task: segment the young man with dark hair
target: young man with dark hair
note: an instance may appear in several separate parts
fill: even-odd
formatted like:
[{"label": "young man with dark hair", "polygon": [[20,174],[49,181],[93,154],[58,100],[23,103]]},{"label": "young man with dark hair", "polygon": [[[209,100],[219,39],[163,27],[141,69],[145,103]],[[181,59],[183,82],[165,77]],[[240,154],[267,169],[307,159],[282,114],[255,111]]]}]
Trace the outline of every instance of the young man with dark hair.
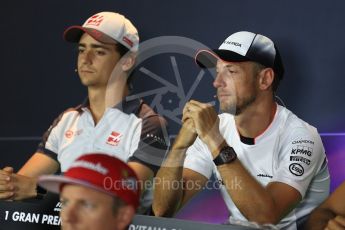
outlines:
[{"label": "young man with dark hair", "polygon": [[[128,77],[135,64],[135,60],[139,45],[139,38],[137,30],[129,20],[120,14],[112,12],[100,12],[88,18],[82,26],[71,26],[64,33],[64,39],[69,42],[78,43],[78,59],[76,72],[78,72],[81,82],[88,89],[88,98],[83,104],[65,111],[55,120],[43,137],[37,151],[21,169],[15,174],[10,166],[0,170],[0,199],[20,200],[37,196],[40,192],[40,188],[36,186],[37,175],[56,173],[60,168],[63,173],[68,169],[74,160],[84,153],[99,151],[115,156],[129,164],[134,169],[143,185],[154,176],[159,167],[168,147],[168,137],[166,131],[166,121],[158,115],[145,103],[139,99],[127,101],[125,97],[129,95]],[[141,204],[142,212],[151,206],[152,196],[149,191],[143,191],[143,198]]]}]

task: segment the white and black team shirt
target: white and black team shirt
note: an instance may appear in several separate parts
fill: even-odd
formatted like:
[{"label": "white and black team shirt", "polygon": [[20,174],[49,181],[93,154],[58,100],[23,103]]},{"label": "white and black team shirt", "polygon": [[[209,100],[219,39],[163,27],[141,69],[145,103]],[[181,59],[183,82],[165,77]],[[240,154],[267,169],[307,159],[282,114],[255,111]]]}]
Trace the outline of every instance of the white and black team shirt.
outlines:
[{"label": "white and black team shirt", "polygon": [[[271,182],[281,182],[293,187],[301,193],[302,200],[278,225],[279,228],[288,229],[297,229],[296,222],[307,215],[329,195],[329,190],[330,180],[325,152],[320,136],[315,128],[300,119],[290,111],[283,107],[278,105],[273,121],[267,129],[259,136],[254,139],[241,137],[238,132],[235,123],[234,116],[229,114],[223,114],[219,115],[220,121],[220,130],[228,145],[234,148],[242,164],[259,183],[264,186]],[[187,151],[184,167],[195,171],[209,178],[214,174],[220,182],[221,193],[230,213],[233,218],[244,221],[248,220],[241,213],[232,200],[226,189],[219,172],[213,162],[213,158],[207,146],[198,137],[195,142]],[[228,186],[237,186],[236,189],[241,189],[241,181],[234,181]]]},{"label": "white and black team shirt", "polygon": [[[141,100],[137,99],[129,102],[124,101],[113,108],[107,108],[102,118],[95,127],[93,118],[88,106],[88,101],[77,107],[63,112],[54,122],[45,134],[41,143],[39,144],[38,151],[47,155],[59,162],[62,173],[66,171],[75,160],[82,155],[88,153],[104,153],[118,158],[126,162],[133,161],[141,163],[149,168],[156,174],[166,154],[169,144],[168,134],[166,129],[167,125],[165,120],[154,112],[150,107]],[[142,199],[141,204],[143,206],[148,207],[152,201],[152,193],[148,192]]]}]

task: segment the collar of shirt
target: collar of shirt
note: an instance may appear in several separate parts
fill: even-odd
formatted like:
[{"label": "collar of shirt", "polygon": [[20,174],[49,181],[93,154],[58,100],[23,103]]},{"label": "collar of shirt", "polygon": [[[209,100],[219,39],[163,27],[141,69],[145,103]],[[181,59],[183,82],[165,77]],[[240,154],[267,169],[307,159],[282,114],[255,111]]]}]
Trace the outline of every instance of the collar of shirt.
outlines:
[{"label": "collar of shirt", "polygon": [[[117,109],[127,114],[131,114],[132,113],[136,114],[139,112],[140,108],[140,107],[143,102],[141,99],[137,98],[132,100],[127,100],[125,97],[123,100],[111,108],[113,109]],[[88,110],[89,104],[89,100],[90,99],[86,98],[81,105],[78,106],[77,109],[80,113],[84,111]]]}]

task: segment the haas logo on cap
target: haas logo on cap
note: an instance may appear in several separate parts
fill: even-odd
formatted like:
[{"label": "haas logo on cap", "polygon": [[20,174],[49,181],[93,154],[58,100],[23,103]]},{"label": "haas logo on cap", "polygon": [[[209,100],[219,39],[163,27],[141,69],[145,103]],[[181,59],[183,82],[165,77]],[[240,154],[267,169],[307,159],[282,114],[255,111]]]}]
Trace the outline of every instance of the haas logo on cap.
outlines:
[{"label": "haas logo on cap", "polygon": [[86,24],[86,25],[90,25],[99,26],[101,22],[102,22],[104,18],[103,16],[95,15],[91,17],[90,17]]}]

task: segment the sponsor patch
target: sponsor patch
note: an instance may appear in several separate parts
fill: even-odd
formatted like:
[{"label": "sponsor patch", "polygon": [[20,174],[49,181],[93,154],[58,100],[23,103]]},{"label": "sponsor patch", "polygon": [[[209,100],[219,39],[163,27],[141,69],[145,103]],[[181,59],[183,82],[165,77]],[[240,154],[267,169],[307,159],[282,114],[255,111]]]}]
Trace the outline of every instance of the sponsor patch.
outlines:
[{"label": "sponsor patch", "polygon": [[70,129],[69,131],[68,129],[65,133],[65,137],[68,139],[72,138],[74,136],[78,136],[82,134],[83,130],[83,129],[78,130],[74,131]]},{"label": "sponsor patch", "polygon": [[152,134],[148,134],[150,133],[146,134],[146,138],[143,139],[143,141],[149,144],[152,144],[152,142],[156,142],[163,145],[163,146],[167,146],[167,144],[164,139],[165,138],[162,138],[156,135]]},{"label": "sponsor patch", "polygon": [[302,176],[304,173],[304,169],[300,164],[296,163],[293,163],[289,165],[289,171],[294,175],[298,176]]},{"label": "sponsor patch", "polygon": [[80,167],[95,171],[101,174],[106,175],[108,173],[108,169],[105,167],[104,167],[99,163],[96,164],[91,162],[80,160],[73,162],[70,167],[70,168],[75,167]]},{"label": "sponsor patch", "polygon": [[273,176],[266,174],[258,174],[257,177],[264,177],[273,178]]},{"label": "sponsor patch", "polygon": [[309,159],[299,156],[290,156],[290,161],[302,162],[308,165],[310,165],[310,161],[311,162]]},{"label": "sponsor patch", "polygon": [[297,141],[293,141],[292,144],[310,144],[314,145],[314,142],[310,140],[295,140]]},{"label": "sponsor patch", "polygon": [[297,148],[293,148],[291,152],[292,155],[297,155],[297,154],[301,155],[305,155],[310,157],[312,154],[313,150],[314,149],[306,146],[301,145],[297,145]]},{"label": "sponsor patch", "polygon": [[125,37],[124,36],[122,40],[126,43],[131,47],[133,47],[133,43],[129,38]]},{"label": "sponsor patch", "polygon": [[70,138],[73,136],[73,131],[71,130],[67,130],[65,133],[65,137],[69,139]]},{"label": "sponsor patch", "polygon": [[224,41],[223,43],[225,44],[232,45],[240,47],[243,45],[237,42],[229,41]]},{"label": "sponsor patch", "polygon": [[55,205],[54,211],[60,212],[61,210],[62,203],[61,202],[57,202],[56,207]]},{"label": "sponsor patch", "polygon": [[106,142],[108,144],[113,146],[117,146],[120,142],[122,137],[122,134],[118,133],[114,131],[112,132],[111,133]]}]

